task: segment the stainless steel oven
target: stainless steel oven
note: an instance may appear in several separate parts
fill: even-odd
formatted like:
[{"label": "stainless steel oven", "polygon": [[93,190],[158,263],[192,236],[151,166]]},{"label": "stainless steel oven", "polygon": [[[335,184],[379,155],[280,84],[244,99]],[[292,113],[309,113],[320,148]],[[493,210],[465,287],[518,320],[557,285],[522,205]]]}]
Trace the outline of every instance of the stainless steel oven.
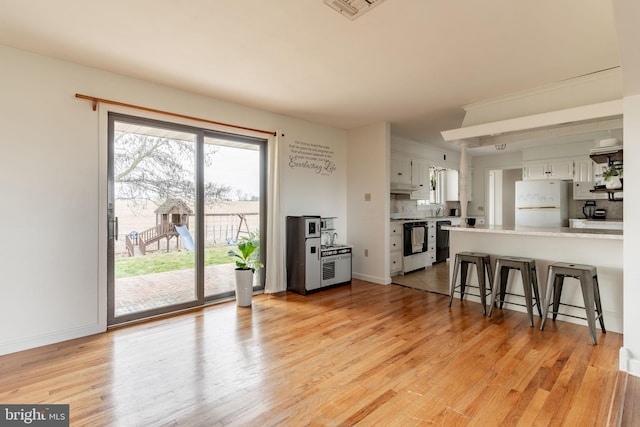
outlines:
[{"label": "stainless steel oven", "polygon": [[425,221],[408,221],[403,224],[403,272],[405,273],[423,268],[425,268],[428,262],[426,253],[428,250],[428,223]]}]

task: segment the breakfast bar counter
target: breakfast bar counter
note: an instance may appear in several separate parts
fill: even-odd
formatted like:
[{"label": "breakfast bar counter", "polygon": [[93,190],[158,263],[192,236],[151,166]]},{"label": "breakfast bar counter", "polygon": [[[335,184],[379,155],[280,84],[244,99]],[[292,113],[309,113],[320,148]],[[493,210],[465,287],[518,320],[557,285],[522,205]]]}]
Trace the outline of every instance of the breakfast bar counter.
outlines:
[{"label": "breakfast bar counter", "polygon": [[[541,294],[545,295],[548,265],[557,262],[565,262],[592,265],[597,267],[605,324],[608,331],[623,333],[623,232],[619,230],[608,230],[561,228],[517,227],[479,225],[474,227],[462,226],[454,226],[442,227],[450,231],[450,274],[452,274],[455,254],[464,251],[482,252],[490,254],[494,266],[496,256],[513,256],[535,258]],[[562,301],[573,305],[584,306],[579,284],[575,279],[566,278],[564,287]],[[584,317],[584,310],[567,307],[560,307],[568,314]],[[559,315],[558,320],[587,325],[585,320]],[[518,275],[512,273],[509,280],[514,282],[515,289],[522,289],[521,280]],[[504,308],[520,311],[526,310],[522,307],[507,304]],[[470,279],[472,284],[478,284],[474,269],[469,269],[472,271]],[[480,299],[469,296],[470,301]],[[494,316],[501,311],[494,311]]]}]

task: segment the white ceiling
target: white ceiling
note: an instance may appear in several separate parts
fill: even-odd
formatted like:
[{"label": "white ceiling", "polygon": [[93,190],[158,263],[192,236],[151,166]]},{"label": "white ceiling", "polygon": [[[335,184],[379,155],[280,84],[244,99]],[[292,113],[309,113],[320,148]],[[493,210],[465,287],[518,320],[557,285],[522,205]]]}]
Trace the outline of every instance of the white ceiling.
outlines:
[{"label": "white ceiling", "polygon": [[346,129],[386,120],[392,124],[392,135],[420,142],[443,143],[440,131],[460,127],[464,114],[462,105],[552,83],[620,65],[611,0],[548,0],[530,1],[496,0],[388,0],[352,22],[318,0],[112,0],[103,2],[82,0],[1,0],[0,5],[0,44],[27,50],[284,115]]}]

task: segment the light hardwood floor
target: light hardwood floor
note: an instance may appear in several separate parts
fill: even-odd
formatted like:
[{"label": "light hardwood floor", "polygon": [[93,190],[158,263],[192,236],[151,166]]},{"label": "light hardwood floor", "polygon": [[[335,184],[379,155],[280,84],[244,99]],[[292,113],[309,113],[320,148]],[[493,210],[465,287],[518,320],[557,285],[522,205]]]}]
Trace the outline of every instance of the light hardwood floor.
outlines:
[{"label": "light hardwood floor", "polygon": [[507,310],[484,318],[478,303],[456,301],[451,309],[445,296],[394,285],[382,286],[356,280],[352,284],[306,296],[291,294],[254,296],[253,308],[238,308],[231,302],[180,315],[116,329],[102,334],[0,357],[0,403],[69,403],[72,426],[115,426],[214,425],[263,426],[430,426],[497,425],[604,426],[609,422],[618,374],[618,351],[622,344],[621,334],[598,332],[599,345],[593,347],[586,327],[563,322],[549,322],[544,332],[529,327],[526,314]]}]

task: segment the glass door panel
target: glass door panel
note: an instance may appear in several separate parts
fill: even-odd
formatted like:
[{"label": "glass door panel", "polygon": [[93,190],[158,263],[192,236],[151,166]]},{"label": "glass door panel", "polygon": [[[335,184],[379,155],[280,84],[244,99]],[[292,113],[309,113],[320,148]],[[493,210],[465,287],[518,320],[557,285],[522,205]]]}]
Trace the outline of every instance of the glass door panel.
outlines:
[{"label": "glass door panel", "polygon": [[[228,251],[236,249],[238,240],[247,237],[260,238],[261,208],[262,144],[243,141],[223,135],[205,135],[204,145],[204,289],[205,298],[210,299],[233,295],[235,291],[235,264],[232,257],[228,257]],[[260,274],[255,274],[254,279],[254,288],[261,286]]]},{"label": "glass door panel", "polygon": [[195,266],[197,233],[195,229],[196,195],[196,150],[197,134],[157,126],[152,122],[127,118],[115,119],[110,120],[110,168],[109,191],[110,241],[109,260],[110,323],[117,323],[195,305],[198,298]]}]

